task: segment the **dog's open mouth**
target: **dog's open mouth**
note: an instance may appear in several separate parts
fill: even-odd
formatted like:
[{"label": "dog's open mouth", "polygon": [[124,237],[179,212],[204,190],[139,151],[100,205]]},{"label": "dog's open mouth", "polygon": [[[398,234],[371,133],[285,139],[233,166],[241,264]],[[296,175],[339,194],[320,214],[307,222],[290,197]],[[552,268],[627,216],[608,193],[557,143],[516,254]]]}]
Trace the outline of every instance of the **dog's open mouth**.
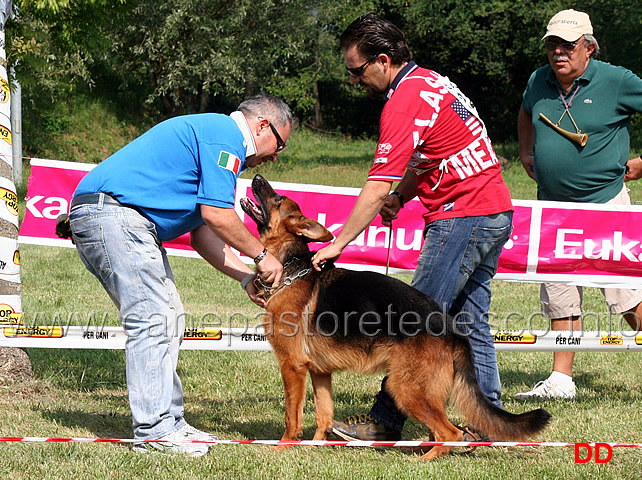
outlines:
[{"label": "dog's open mouth", "polygon": [[245,197],[240,200],[240,204],[245,213],[249,215],[257,224],[257,225],[261,226],[265,224],[265,215],[263,210],[260,205],[259,205],[248,197]]}]

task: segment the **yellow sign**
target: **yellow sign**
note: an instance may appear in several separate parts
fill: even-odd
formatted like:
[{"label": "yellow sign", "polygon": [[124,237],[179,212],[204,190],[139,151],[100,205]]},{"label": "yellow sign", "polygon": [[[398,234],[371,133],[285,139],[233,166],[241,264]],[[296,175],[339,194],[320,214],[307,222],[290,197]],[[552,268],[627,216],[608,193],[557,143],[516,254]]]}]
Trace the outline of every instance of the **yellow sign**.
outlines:
[{"label": "yellow sign", "polygon": [[0,187],[0,199],[6,202],[7,208],[11,214],[17,217],[19,213],[18,204],[18,198],[16,194],[12,191],[5,188]]},{"label": "yellow sign", "polygon": [[623,345],[623,336],[620,334],[602,334],[601,337],[600,341],[600,345],[612,345],[616,346]]},{"label": "yellow sign", "polygon": [[2,140],[6,142],[10,145],[12,145],[12,135],[10,130],[4,126],[0,124],[0,140]]},{"label": "yellow sign", "polygon": [[5,304],[0,304],[0,325],[23,325],[23,317],[21,312],[16,312],[12,306]]},{"label": "yellow sign", "polygon": [[6,103],[9,101],[10,95],[10,88],[8,83],[4,78],[0,77],[0,103]]},{"label": "yellow sign", "polygon": [[63,338],[63,329],[59,326],[17,326],[15,327],[4,327],[4,333],[5,337],[10,338],[26,337],[31,338]]},{"label": "yellow sign", "polygon": [[522,334],[514,332],[499,332],[494,334],[494,343],[503,344],[533,344],[537,341],[537,336],[532,334]]},{"label": "yellow sign", "polygon": [[184,331],[184,340],[220,340],[222,337],[222,331],[219,329],[197,328],[189,329],[189,328]]}]

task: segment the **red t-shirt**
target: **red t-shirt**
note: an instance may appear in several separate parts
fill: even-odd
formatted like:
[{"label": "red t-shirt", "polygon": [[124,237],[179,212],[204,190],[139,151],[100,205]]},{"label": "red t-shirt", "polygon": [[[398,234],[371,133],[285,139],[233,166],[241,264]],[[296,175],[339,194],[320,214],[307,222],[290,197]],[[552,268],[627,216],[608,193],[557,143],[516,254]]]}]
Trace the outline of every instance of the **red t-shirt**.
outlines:
[{"label": "red t-shirt", "polygon": [[400,181],[407,168],[417,173],[417,195],[428,211],[424,215],[426,223],[448,218],[491,215],[513,209],[509,191],[503,180],[500,166],[485,127],[472,103],[449,79],[433,71],[412,65],[409,69],[399,74],[403,78],[395,80],[380,118],[380,136],[374,163],[369,174],[368,180]]}]

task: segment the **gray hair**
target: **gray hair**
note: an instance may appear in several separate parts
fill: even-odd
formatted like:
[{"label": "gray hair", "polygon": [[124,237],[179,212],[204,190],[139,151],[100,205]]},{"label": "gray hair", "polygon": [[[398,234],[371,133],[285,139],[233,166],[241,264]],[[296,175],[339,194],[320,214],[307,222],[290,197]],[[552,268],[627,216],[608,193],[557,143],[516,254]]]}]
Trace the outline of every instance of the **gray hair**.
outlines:
[{"label": "gray hair", "polygon": [[290,124],[291,129],[295,128],[297,122],[288,105],[282,100],[276,97],[266,93],[261,93],[244,100],[237,108],[247,116],[253,116],[262,117],[268,120],[278,126],[284,126]]},{"label": "gray hair", "polygon": [[599,53],[600,48],[598,43],[595,37],[591,34],[584,34],[584,45],[587,47],[591,45],[594,45],[594,50],[591,55],[591,58],[595,58]]}]

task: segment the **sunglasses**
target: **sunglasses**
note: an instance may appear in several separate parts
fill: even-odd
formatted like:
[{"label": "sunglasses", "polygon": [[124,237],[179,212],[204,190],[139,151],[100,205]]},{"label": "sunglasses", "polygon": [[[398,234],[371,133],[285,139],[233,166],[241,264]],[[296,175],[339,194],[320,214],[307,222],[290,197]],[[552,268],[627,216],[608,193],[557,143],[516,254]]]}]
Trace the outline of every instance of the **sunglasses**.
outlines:
[{"label": "sunglasses", "polygon": [[279,153],[283,151],[287,146],[286,142],[284,142],[282,138],[276,129],[272,124],[270,121],[269,125],[272,131],[276,138],[277,142],[277,148],[275,153]]},{"label": "sunglasses", "polygon": [[562,50],[566,52],[572,52],[577,46],[580,43],[581,39],[574,42],[555,40],[546,40],[544,44],[545,49],[550,52],[555,51],[558,47]]},{"label": "sunglasses", "polygon": [[346,69],[350,75],[356,77],[360,77],[363,73],[366,67],[377,58],[378,58],[379,54],[377,54],[372,57],[365,62],[361,66],[352,68],[346,67]]}]

